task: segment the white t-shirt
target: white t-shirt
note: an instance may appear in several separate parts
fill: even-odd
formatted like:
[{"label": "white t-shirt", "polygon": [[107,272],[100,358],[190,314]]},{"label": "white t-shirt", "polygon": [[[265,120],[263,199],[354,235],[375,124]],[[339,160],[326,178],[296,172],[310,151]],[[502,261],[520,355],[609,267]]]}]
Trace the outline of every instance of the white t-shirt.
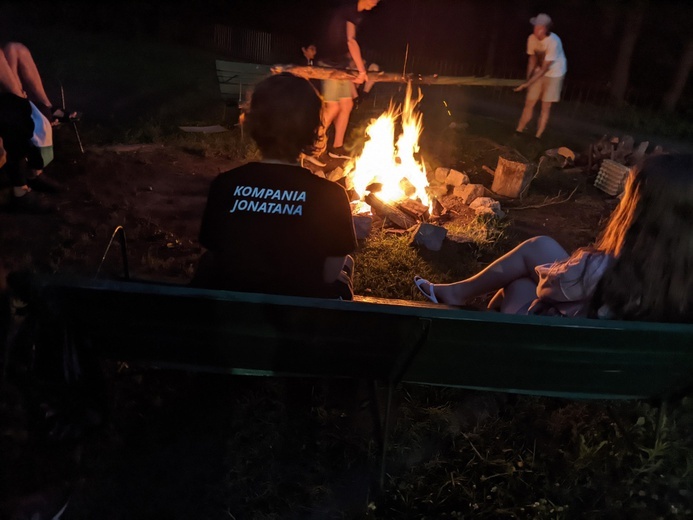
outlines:
[{"label": "white t-shirt", "polygon": [[527,41],[527,55],[537,55],[537,66],[541,66],[545,60],[552,62],[545,75],[547,77],[561,77],[565,75],[567,71],[567,61],[563,49],[562,43],[560,39],[555,33],[552,33],[541,41],[533,34],[530,34]]}]

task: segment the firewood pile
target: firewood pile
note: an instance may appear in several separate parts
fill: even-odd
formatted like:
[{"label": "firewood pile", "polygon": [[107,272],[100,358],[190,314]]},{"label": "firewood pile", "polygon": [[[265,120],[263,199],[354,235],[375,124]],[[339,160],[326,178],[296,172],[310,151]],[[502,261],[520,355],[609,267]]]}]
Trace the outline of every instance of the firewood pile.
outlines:
[{"label": "firewood pile", "polygon": [[663,153],[662,147],[657,145],[648,154],[649,141],[643,141],[636,146],[633,137],[627,135],[622,137],[604,135],[601,139],[590,145],[588,169],[590,173],[597,171],[597,175],[594,186],[612,196],[621,196],[628,173],[631,167],[640,162],[646,155]]},{"label": "firewood pile", "polygon": [[[636,148],[633,136],[626,135],[622,137],[604,135],[597,141],[591,144],[590,149],[590,163],[591,169],[597,169],[605,158],[626,166],[632,166],[636,164],[646,156],[650,144],[649,141],[640,142]],[[663,150],[661,146],[655,146],[650,153],[653,154],[662,153]]]}]

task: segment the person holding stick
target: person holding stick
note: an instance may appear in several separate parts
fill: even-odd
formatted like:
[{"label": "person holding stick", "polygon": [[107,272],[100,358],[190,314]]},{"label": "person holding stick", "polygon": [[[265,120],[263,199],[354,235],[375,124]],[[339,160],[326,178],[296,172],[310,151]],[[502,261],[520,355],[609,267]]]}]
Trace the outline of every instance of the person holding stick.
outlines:
[{"label": "person holding stick", "polygon": [[534,26],[533,33],[528,37],[527,44],[528,63],[527,70],[527,81],[513,90],[517,92],[527,90],[525,105],[516,129],[516,133],[522,133],[527,125],[531,121],[536,103],[541,99],[541,111],[535,136],[540,139],[546,128],[549,118],[552,104],[560,100],[562,87],[567,68],[567,62],[561,39],[551,30],[553,24],[551,18],[544,12],[530,19],[530,23]]},{"label": "person holding stick", "polygon": [[332,144],[327,148],[327,152],[330,157],[338,159],[348,159],[350,156],[344,148],[344,140],[354,102],[354,84],[359,85],[367,81],[367,74],[360,47],[356,37],[357,28],[362,21],[364,12],[369,11],[376,7],[380,0],[351,0],[349,3],[334,10],[326,29],[325,41],[321,47],[321,52],[324,57],[318,62],[322,66],[341,68],[348,68],[352,60],[359,76],[352,82],[348,81],[327,80],[323,81],[323,94],[325,105],[323,120],[325,131],[334,123],[334,138]]}]

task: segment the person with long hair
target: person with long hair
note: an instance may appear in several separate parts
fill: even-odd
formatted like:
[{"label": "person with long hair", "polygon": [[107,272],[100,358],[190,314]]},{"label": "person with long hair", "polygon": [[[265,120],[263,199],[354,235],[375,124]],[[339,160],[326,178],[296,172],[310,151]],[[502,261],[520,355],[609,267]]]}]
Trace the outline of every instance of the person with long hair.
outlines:
[{"label": "person with long hair", "polygon": [[415,277],[415,284],[426,298],[436,303],[463,305],[472,298],[496,291],[488,307],[512,314],[535,314],[671,322],[693,322],[693,154],[664,154],[649,157],[640,165],[631,170],[622,199],[610,218],[604,230],[593,246],[578,249],[570,256],[552,237],[540,236],[527,240],[470,278],[450,284],[434,284],[420,277]]},{"label": "person with long hair", "polygon": [[298,164],[301,153],[311,154],[322,136],[321,98],[313,86],[305,79],[284,72],[265,79],[256,85],[244,123],[261,152],[262,160],[249,163],[221,174],[212,182],[202,220],[199,241],[206,249],[192,285],[236,291],[347,299],[353,298],[353,258],[348,254],[357,249],[349,199],[345,189],[340,185],[317,176]]}]

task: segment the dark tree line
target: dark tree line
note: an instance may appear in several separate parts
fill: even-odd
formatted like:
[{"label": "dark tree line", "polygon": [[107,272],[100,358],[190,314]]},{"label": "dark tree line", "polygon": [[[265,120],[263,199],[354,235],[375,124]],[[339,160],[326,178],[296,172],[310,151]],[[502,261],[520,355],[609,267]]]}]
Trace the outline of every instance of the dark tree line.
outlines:
[{"label": "dark tree line", "polygon": [[[525,65],[524,43],[531,29],[527,19],[542,10],[553,17],[567,53],[570,79],[601,82],[615,105],[624,105],[633,86],[660,98],[661,109],[672,112],[693,97],[689,78],[693,67],[693,2],[686,0],[564,0],[560,2],[497,0],[388,0],[367,16],[361,31],[366,46],[404,55],[405,49],[426,59],[441,58],[475,65],[475,69],[489,75],[512,73],[522,75]],[[10,12],[37,23],[61,25],[72,30],[111,31],[137,37],[184,36],[169,33],[192,31],[194,26],[217,23],[275,32],[289,33],[302,42],[317,37],[327,11],[344,0],[257,0],[251,3],[244,0],[127,0],[106,3],[89,0],[6,0],[3,6],[4,20]],[[0,19],[0,27],[6,39],[11,36],[11,27]]]}]

